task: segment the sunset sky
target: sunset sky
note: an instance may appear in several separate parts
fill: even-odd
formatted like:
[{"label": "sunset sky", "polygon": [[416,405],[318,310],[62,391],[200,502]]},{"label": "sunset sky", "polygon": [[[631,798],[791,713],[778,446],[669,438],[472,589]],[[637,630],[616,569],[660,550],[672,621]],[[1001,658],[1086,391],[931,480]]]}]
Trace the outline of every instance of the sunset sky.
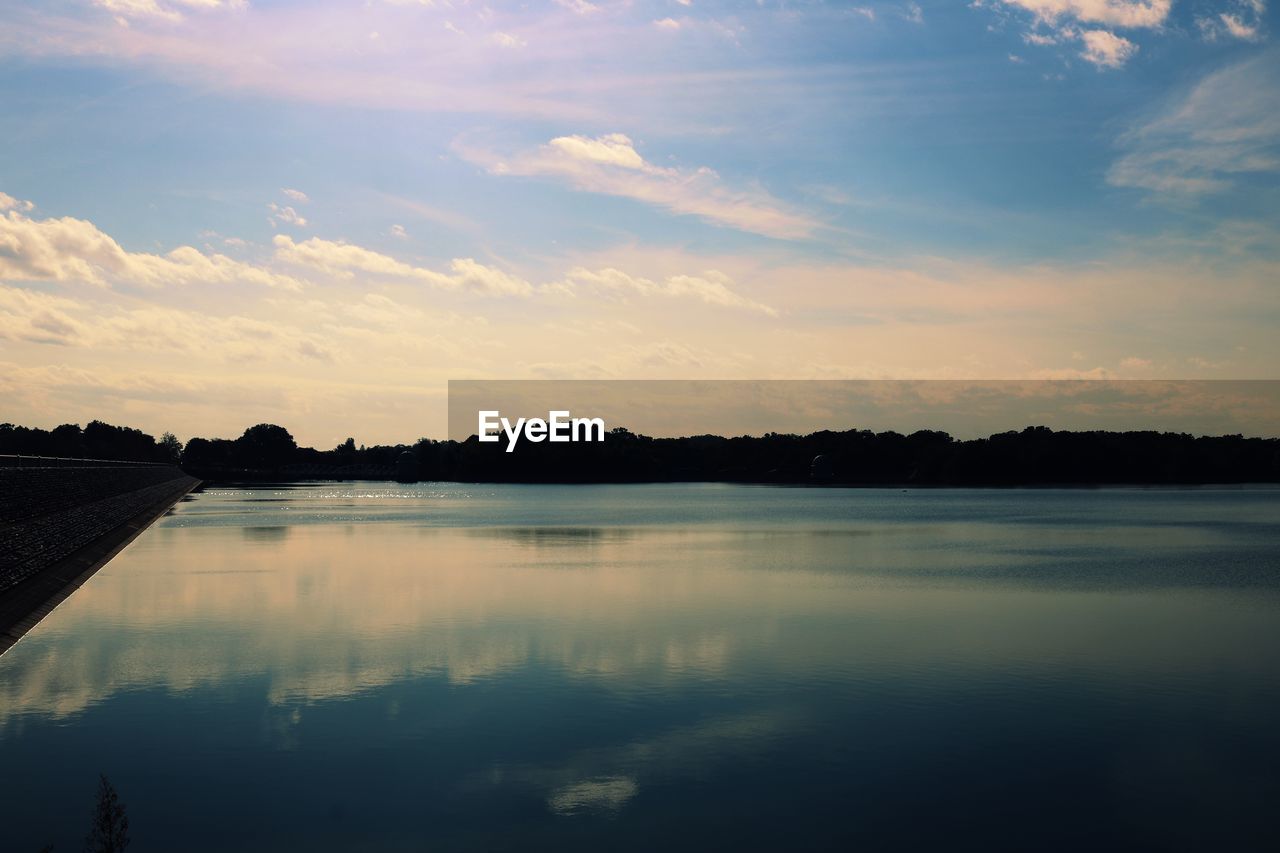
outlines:
[{"label": "sunset sky", "polygon": [[180,436],[236,436],[252,422],[281,423],[306,445],[393,442],[443,436],[449,378],[1278,378],[1280,308],[1280,49],[1267,0],[990,0],[889,3],[558,0],[553,3],[249,0],[0,0],[0,420],[41,427],[100,419]]}]

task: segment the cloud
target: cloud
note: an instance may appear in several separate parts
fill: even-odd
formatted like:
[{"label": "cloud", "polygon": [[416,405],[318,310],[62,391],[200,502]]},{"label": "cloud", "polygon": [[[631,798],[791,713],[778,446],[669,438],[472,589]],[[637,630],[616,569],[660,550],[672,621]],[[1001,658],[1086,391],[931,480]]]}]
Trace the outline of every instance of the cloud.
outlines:
[{"label": "cloud", "polygon": [[0,339],[52,344],[68,344],[83,336],[84,325],[72,315],[78,305],[71,300],[44,293],[0,285]]},{"label": "cloud", "polygon": [[1128,151],[1113,164],[1106,177],[1112,185],[1141,188],[1157,192],[1195,195],[1225,190],[1233,185],[1239,175],[1280,172],[1280,64],[1276,49],[1269,52],[1208,75],[1183,98],[1169,105],[1152,119],[1123,135],[1119,144]]},{"label": "cloud", "polygon": [[204,357],[233,362],[260,359],[299,361],[329,361],[332,357],[324,340],[287,324],[239,316],[222,317],[156,305],[124,306],[79,300],[8,286],[0,286],[0,339],[94,350],[111,349],[130,352],[160,352],[199,353]]},{"label": "cloud", "polygon": [[244,8],[247,4],[246,0],[169,0],[165,3],[158,0],[93,0],[93,4],[116,16],[123,23],[132,18],[149,18],[176,22],[183,18],[182,11],[211,11]]},{"label": "cloud", "polygon": [[[43,63],[66,61],[91,68],[125,68],[185,86],[268,97],[301,104],[338,104],[360,109],[444,112],[457,115],[518,116],[547,121],[545,126],[671,128],[681,133],[725,133],[726,127],[759,128],[758,116],[777,115],[769,104],[790,105],[818,94],[833,107],[848,103],[838,95],[860,89],[858,82],[803,60],[798,42],[783,41],[775,63],[751,63],[731,45],[740,32],[735,23],[692,17],[683,24],[709,36],[655,65],[652,51],[670,51],[669,33],[652,26],[648,18],[689,11],[674,4],[659,14],[639,18],[623,4],[600,4],[600,13],[577,15],[549,4],[437,3],[434,11],[379,2],[327,3],[322,15],[309,3],[256,2],[233,14],[190,14],[180,21],[141,16],[120,27],[98,9],[85,14],[82,0],[57,4],[17,4],[0,32],[0,56]],[[382,34],[375,44],[367,38],[371,29]],[[751,87],[753,98],[740,98],[745,85]],[[766,37],[784,38],[785,27]],[[774,15],[764,8],[751,15]]]},{"label": "cloud", "polygon": [[[1133,41],[1112,31],[1113,29],[1162,30],[1170,14],[1173,0],[989,0],[971,4],[976,8],[995,8],[995,4],[1030,14],[1030,29],[1022,36],[1026,43],[1041,47],[1078,41],[1082,47],[1079,56],[1099,69],[1119,69],[1138,52],[1139,46]],[[1050,32],[1040,32],[1041,27]]]},{"label": "cloud", "polygon": [[489,296],[530,296],[535,290],[527,281],[481,264],[470,258],[455,259],[450,262],[450,273],[444,273],[412,265],[383,254],[356,245],[313,238],[297,244],[287,235],[277,235],[274,239],[277,259],[290,263],[322,271],[336,278],[349,279],[360,273],[422,282],[445,290],[461,290]]},{"label": "cloud", "polygon": [[1221,12],[1214,16],[1197,18],[1196,23],[1205,40],[1214,41],[1223,37],[1229,37],[1245,41],[1257,41],[1261,39],[1262,17],[1266,9],[1265,0],[1235,0],[1232,10]]},{"label": "cloud", "polygon": [[296,290],[302,287],[297,279],[237,261],[220,254],[205,254],[190,246],[181,246],[164,255],[129,252],[90,222],[72,217],[31,219],[14,210],[0,216],[0,280],[78,282],[104,286],[127,284],[149,287],[192,284],[226,284],[241,283]]},{"label": "cloud", "polygon": [[28,212],[34,209],[34,204],[30,201],[17,199],[3,192],[0,192],[0,212],[11,210],[15,210],[24,212]]},{"label": "cloud", "polygon": [[495,32],[490,37],[490,41],[502,48],[518,48],[527,46],[527,42],[523,39],[517,36],[504,32]]},{"label": "cloud", "polygon": [[652,23],[657,27],[670,30],[679,30],[682,26],[679,20],[669,17],[655,20]]},{"label": "cloud", "polygon": [[297,189],[287,188],[282,188],[281,192],[290,199],[300,203],[308,203],[310,200],[306,193]]},{"label": "cloud", "polygon": [[776,317],[778,312],[771,307],[742,296],[729,289],[730,278],[717,270],[710,270],[698,276],[680,275],[670,276],[659,282],[646,278],[633,276],[611,267],[593,271],[582,268],[575,268],[569,272],[565,284],[572,291],[586,289],[600,296],[625,299],[630,296],[680,298],[688,298],[708,304],[749,310]]},{"label": "cloud", "polygon": [[275,227],[285,224],[301,227],[306,226],[308,221],[291,206],[280,206],[273,202],[267,205],[271,212],[268,217],[269,222]]},{"label": "cloud", "polygon": [[389,230],[389,235],[401,239],[406,239],[408,235],[404,226],[397,224],[393,224]]},{"label": "cloud", "polygon": [[1099,24],[1125,28],[1156,28],[1162,26],[1169,16],[1173,0],[998,0],[1005,5],[1020,8],[1032,13],[1037,22],[1055,26],[1064,21],[1075,21],[1088,24]]},{"label": "cloud", "polygon": [[571,11],[576,14],[581,15],[588,15],[600,11],[599,6],[586,0],[555,0],[556,4]]},{"label": "cloud", "polygon": [[595,138],[579,136],[558,137],[551,140],[549,144],[571,158],[644,171],[648,165],[635,149],[629,137],[620,133],[614,133]]},{"label": "cloud", "polygon": [[505,158],[455,142],[455,150],[466,159],[483,167],[495,175],[553,177],[564,179],[576,190],[630,198],[679,214],[697,216],[713,224],[777,238],[798,239],[811,235],[817,223],[794,211],[762,189],[737,189],[727,186],[715,171],[705,166],[691,169],[658,166],[643,159],[629,137],[618,132],[592,138],[578,135],[558,137],[536,149]]},{"label": "cloud", "polygon": [[1138,50],[1137,45],[1126,39],[1104,30],[1088,30],[1081,33],[1084,48],[1080,54],[1082,58],[1101,69],[1108,68],[1113,69],[1122,67]]},{"label": "cloud", "polygon": [[299,243],[284,234],[274,237],[277,260],[315,270],[337,280],[349,281],[360,274],[391,280],[418,282],[447,291],[473,292],[488,296],[585,295],[625,301],[635,298],[685,299],[713,306],[746,310],[772,316],[779,314],[774,308],[743,296],[731,289],[729,276],[713,269],[696,275],[676,274],[656,280],[605,267],[594,271],[581,267],[572,268],[562,280],[536,286],[523,279],[468,258],[451,260],[448,273],[421,267],[357,245],[314,238]]},{"label": "cloud", "polygon": [[911,23],[920,24],[924,24],[924,17],[922,9],[918,3],[910,2],[906,4],[902,13],[903,17]]}]

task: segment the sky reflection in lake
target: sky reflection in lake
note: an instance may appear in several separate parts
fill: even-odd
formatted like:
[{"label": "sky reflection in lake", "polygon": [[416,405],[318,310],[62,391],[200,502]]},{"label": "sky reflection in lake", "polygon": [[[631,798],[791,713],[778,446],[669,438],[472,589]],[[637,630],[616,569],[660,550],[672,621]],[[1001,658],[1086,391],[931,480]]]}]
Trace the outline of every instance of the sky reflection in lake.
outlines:
[{"label": "sky reflection in lake", "polygon": [[0,805],[16,849],[71,848],[82,838],[97,772],[107,772],[129,806],[136,849],[406,849],[676,846],[946,845],[961,835],[989,848],[1199,847],[1277,840],[1266,804],[1276,797],[1280,690],[1280,491],[937,491],[777,489],[717,486],[492,487],[329,485],[210,490],[187,502],[136,541],[0,661],[0,756],[26,782]]}]

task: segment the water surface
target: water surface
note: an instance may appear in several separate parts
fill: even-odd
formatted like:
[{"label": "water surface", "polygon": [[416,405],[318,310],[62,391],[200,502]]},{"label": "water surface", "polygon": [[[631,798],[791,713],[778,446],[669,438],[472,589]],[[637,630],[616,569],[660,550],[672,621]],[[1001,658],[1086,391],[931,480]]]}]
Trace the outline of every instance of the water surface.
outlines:
[{"label": "water surface", "polygon": [[5,850],[77,849],[86,830],[98,772],[109,775],[128,807],[135,850],[349,850],[746,848],[1267,849],[1280,842],[1273,810],[1280,788],[1280,491],[1272,489],[1048,491],[782,489],[712,485],[567,487],[357,483],[210,489],[186,502],[138,539],[0,660],[0,759],[10,781],[0,805]]}]

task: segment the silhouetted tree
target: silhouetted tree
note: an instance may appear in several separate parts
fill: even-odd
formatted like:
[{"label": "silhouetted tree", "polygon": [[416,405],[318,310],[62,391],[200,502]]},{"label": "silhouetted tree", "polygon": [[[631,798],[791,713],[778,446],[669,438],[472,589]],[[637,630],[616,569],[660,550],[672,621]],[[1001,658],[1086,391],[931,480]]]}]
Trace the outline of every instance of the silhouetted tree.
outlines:
[{"label": "silhouetted tree", "polygon": [[178,464],[181,460],[183,449],[182,445],[173,433],[169,432],[164,432],[159,442],[158,446],[164,458],[163,461],[171,462],[173,464]]},{"label": "silhouetted tree", "polygon": [[291,463],[297,450],[297,445],[292,435],[284,428],[277,425],[264,423],[249,427],[235,443],[234,460],[239,466],[252,469],[267,469],[276,468]]},{"label": "silhouetted tree", "polygon": [[85,853],[122,853],[127,847],[131,840],[128,834],[129,822],[124,805],[119,802],[117,793],[105,775],[101,775],[95,808],[93,813],[91,829],[85,841]]}]

